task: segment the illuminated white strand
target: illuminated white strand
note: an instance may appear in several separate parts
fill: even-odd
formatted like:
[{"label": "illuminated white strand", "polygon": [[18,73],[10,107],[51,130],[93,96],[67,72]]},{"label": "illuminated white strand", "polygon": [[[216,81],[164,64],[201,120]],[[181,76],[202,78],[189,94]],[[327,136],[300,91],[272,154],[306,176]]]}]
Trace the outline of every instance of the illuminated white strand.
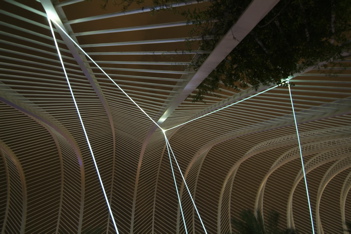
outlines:
[{"label": "illuminated white strand", "polygon": [[175,161],[181,176],[183,180],[185,186],[187,190],[191,200],[195,209],[202,226],[205,233],[207,234],[207,231],[204,224],[199,212],[196,205],[189,188],[184,177],[180,167],[177,161],[176,157],[174,153],[167,137],[165,133],[164,132],[166,143],[168,146],[173,156],[174,160]]},{"label": "illuminated white strand", "polygon": [[74,43],[84,54],[98,69],[114,84],[126,97],[130,99],[130,101],[136,105],[159,129],[163,130],[162,129],[156,121],[151,118],[135,101],[116,83],[98,64],[81,48],[81,46],[70,37],[61,26],[54,21],[53,21],[56,26]]},{"label": "illuminated white strand", "polygon": [[310,199],[308,187],[307,178],[305,170],[305,167],[302,152],[300,137],[298,127],[298,125],[294,108],[294,105],[291,90],[290,85],[288,82],[288,87],[291,104],[293,115],[296,132],[298,143],[300,157],[302,170],[304,178],[305,187],[308,204],[310,216],[311,223],[312,229],[312,233],[315,234],[315,230],[314,226],[313,217]]},{"label": "illuminated white strand", "polygon": [[[179,171],[193,204],[203,228],[206,234],[207,233],[206,229],[200,215],[186,182],[176,158],[169,142],[166,136],[165,132],[176,128],[197,120],[222,110],[242,102],[269,91],[279,86],[277,85],[272,87],[228,105],[185,122],[165,130],[162,129],[158,123],[151,118],[128,94],[106,73],[85,51],[67,34],[63,28],[54,21],[53,21],[56,26],[81,50],[106,77],[133,103],[160,129],[161,129],[164,134],[168,154],[174,182],[180,207],[180,209],[186,233],[188,233],[185,220],[175,176],[171,158],[170,154],[170,150],[176,163]],[[60,52],[59,54],[60,60],[63,67],[64,71],[77,111],[80,120],[89,146],[96,169],[103,191],[110,213],[113,222],[117,233],[118,233],[117,226],[114,219],[110,205],[108,201],[102,181],[95,159],[82,119],[80,115],[78,107],[75,100],[73,92],[69,83],[68,77],[63,64]],[[309,207],[313,233],[315,233],[314,230],[313,220],[311,207],[307,183],[307,181],[302,154],[300,141],[297,124],[293,103],[290,87],[288,84],[289,90],[290,98],[292,106],[296,130],[297,134],[301,160],[305,183],[307,196]],[[49,23],[52,30],[53,35],[57,49],[59,51],[52,27],[49,18]],[[290,78],[285,80],[289,83]]]},{"label": "illuminated white strand", "polygon": [[227,108],[239,103],[240,103],[247,100],[264,93],[273,89],[279,86],[280,85],[276,85],[274,86],[269,88],[253,95],[245,98],[238,101],[225,106],[210,112],[203,115],[190,120],[182,123],[173,127],[167,129],[164,131],[168,131],[179,127],[194,121],[212,114]]},{"label": "illuminated white strand", "polygon": [[59,47],[58,46],[56,38],[51,22],[50,18],[48,16],[48,20],[52,34],[57,51],[59,59],[61,63],[62,67],[68,86],[75,106],[82,128],[91,154],[94,164],[101,186],[108,208],[115,230],[117,234],[119,233],[113,214],[104,186],[100,174],[91,145],[81,116],[75,97],[66,71],[60,51]]},{"label": "illuminated white strand", "polygon": [[180,210],[181,213],[184,226],[184,227],[186,234],[188,234],[185,218],[184,213],[183,211],[180,197],[177,184],[176,179],[174,172],[172,161],[170,154],[169,144],[168,146],[167,142],[167,138],[165,132],[163,131],[165,139],[167,150],[170,162],[170,165],[172,173],[174,183],[178,199]]}]

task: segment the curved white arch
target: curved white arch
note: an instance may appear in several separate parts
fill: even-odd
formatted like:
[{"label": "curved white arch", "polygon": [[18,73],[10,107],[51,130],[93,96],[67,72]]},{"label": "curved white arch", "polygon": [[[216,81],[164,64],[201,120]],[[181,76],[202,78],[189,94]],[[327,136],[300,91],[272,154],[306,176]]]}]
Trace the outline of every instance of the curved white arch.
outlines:
[{"label": "curved white arch", "polygon": [[[345,136],[350,136],[351,126],[344,127],[336,127],[319,130],[304,132],[300,133],[300,138],[303,139],[304,143],[313,142],[317,140],[318,141],[330,139],[330,137],[336,137],[340,138]],[[265,141],[251,148],[246,154],[250,155],[251,154],[256,154],[267,151],[272,149],[272,146],[276,148],[296,144],[297,139],[296,134],[293,134]]]},{"label": "curved white arch", "polygon": [[[85,167],[82,155],[79,148],[77,143],[74,145],[64,136],[51,127],[44,123],[43,124],[40,120],[34,119],[46,128],[53,138],[56,144],[59,153],[61,164],[62,175],[61,176],[62,183],[61,192],[62,196],[60,200],[59,216],[57,222],[57,231],[61,223],[60,217],[67,216],[63,210],[61,210],[64,202],[66,200],[65,197],[71,200],[72,199],[69,194],[72,188],[76,188],[77,189],[77,193],[81,195],[81,197],[75,201],[80,203],[78,225],[78,232],[82,232],[83,219],[83,215],[85,199]],[[68,165],[77,165],[76,169],[80,171],[79,172],[80,178],[75,178],[77,177],[74,172],[70,169]],[[71,188],[65,188],[69,185]],[[71,178],[68,180],[64,178]]]},{"label": "curved white arch", "polygon": [[160,173],[163,155],[165,154],[166,148],[166,141],[163,145],[162,152],[159,160],[159,164],[157,168],[157,172],[156,181],[155,189],[153,195],[153,203],[152,220],[152,233],[154,233],[155,220],[156,210],[157,197],[157,193],[160,177]]},{"label": "curved white arch", "polygon": [[[296,134],[289,135],[277,138],[263,142],[255,146],[251,149],[230,169],[224,182],[222,188],[218,206],[217,225],[218,223],[217,230],[220,234],[221,230],[221,221],[223,215],[229,218],[228,222],[230,222],[230,205],[225,207],[229,207],[229,211],[225,211],[222,215],[223,199],[224,191],[232,191],[230,190],[226,190],[227,184],[228,182],[233,180],[232,176],[233,177],[236,173],[242,162],[259,153],[281,147],[288,145],[292,145],[296,144]],[[183,177],[187,178],[190,172],[195,164],[198,160],[203,160],[212,147],[223,142],[239,136],[246,135],[255,132],[259,132],[264,130],[268,128],[263,123],[260,128],[246,128],[239,131],[234,131],[227,134],[214,139],[206,144],[197,151],[193,157],[186,170]],[[323,140],[328,139],[331,137],[343,137],[349,135],[349,131],[351,127],[338,127],[334,128],[330,128],[322,130],[311,131],[302,133],[300,135],[304,142],[312,142],[318,140]],[[282,125],[278,125],[274,127],[283,127],[285,124],[290,125],[289,122],[282,121]],[[185,190],[183,182],[181,186],[181,191]],[[230,202],[230,194],[228,200]],[[195,196],[195,190],[193,196]]]},{"label": "curved white arch", "polygon": [[[220,223],[223,216],[228,217],[230,223],[230,213],[227,214],[227,210],[222,212],[222,206],[223,198],[225,191],[232,191],[227,189],[229,182],[233,180],[241,164],[242,163],[257,154],[267,151],[286,146],[291,145],[296,145],[296,134],[292,134],[284,136],[265,141],[258,144],[251,148],[240,160],[235,163],[229,171],[225,180],[222,187],[219,203],[217,220],[218,224],[218,231],[221,232]],[[345,127],[347,128],[339,127],[331,128],[320,130],[304,132],[299,135],[303,142],[312,142],[316,141],[329,139],[331,138],[348,136],[351,129],[351,127]],[[230,206],[228,203],[227,206],[230,210]],[[231,195],[228,195],[230,200]]]},{"label": "curved white arch", "polygon": [[[286,115],[273,119],[246,127],[235,131],[229,132],[211,141],[204,145],[197,151],[188,165],[186,170],[184,174],[186,179],[194,164],[199,160],[203,160],[205,157],[204,153],[209,151],[213,146],[233,138],[254,133],[255,132],[260,132],[274,129],[282,127],[290,126],[293,124],[291,115]],[[301,111],[297,114],[296,118],[299,123],[303,123],[330,117],[342,114],[349,111],[351,106],[350,102],[351,98],[344,98],[338,100],[334,102],[328,103],[309,109]],[[238,166],[245,160],[240,160],[241,161],[229,171],[227,176],[223,184],[219,201],[218,209],[217,224],[217,232],[221,233],[221,217],[220,219],[223,196],[224,189],[231,177],[236,171]],[[336,105],[340,108],[335,108]],[[180,185],[183,187],[183,183]]]},{"label": "curved white arch", "polygon": [[[346,230],[347,228],[345,224],[346,223],[345,210],[346,205],[346,201],[348,194],[351,189],[351,174],[350,172],[344,181],[341,191],[340,196],[340,209],[342,220],[343,229]],[[343,233],[347,234],[346,232]]]},{"label": "curved white arch", "polygon": [[56,229],[56,233],[59,233],[60,220],[62,212],[63,199],[64,187],[64,168],[63,161],[62,152],[59,141],[55,135],[49,130],[51,129],[47,129],[52,136],[56,146],[60,160],[61,179],[60,199],[58,215]]},{"label": "curved white arch", "polygon": [[[308,161],[305,165],[306,174],[317,168],[329,162],[330,162],[344,158],[350,155],[351,153],[351,148],[350,146],[347,146],[343,147],[328,151],[321,153],[318,154]],[[293,211],[293,196],[296,189],[299,183],[303,178],[303,174],[301,169],[295,178],[291,191],[290,190],[287,206],[287,226],[293,228],[295,228],[294,222]]]},{"label": "curved white arch", "polygon": [[[4,219],[2,226],[2,234],[6,232],[6,226],[8,221],[14,223],[19,223],[21,224],[18,230],[20,233],[24,233],[25,229],[27,214],[27,187],[24,173],[20,162],[16,156],[13,152],[5,143],[0,140],[0,149],[2,157],[4,158],[7,176],[8,182],[8,191],[7,204]],[[10,192],[12,191],[11,187],[17,185],[13,183],[10,183],[11,177],[15,177],[17,176],[12,174],[16,172],[11,173],[8,169],[9,166],[15,167],[19,177],[21,188],[17,189],[21,192],[22,197],[14,199],[16,201],[22,201],[22,204],[16,204],[22,207],[21,217],[17,217],[19,220],[7,220],[14,216],[11,214],[14,211],[10,209],[10,205],[11,195],[17,195]]]},{"label": "curved white arch", "polygon": [[[74,157],[75,161],[80,164],[79,168],[80,180],[80,205],[79,218],[78,231],[81,231],[83,221],[83,217],[85,190],[85,170],[83,158],[80,151],[78,144],[74,138],[64,126],[58,121],[53,117],[49,115],[34,104],[29,101],[23,102],[20,100],[27,100],[17,93],[13,91],[6,91],[1,93],[0,100],[1,101],[21,112],[31,118],[45,128],[52,136],[57,138],[59,143],[60,143],[60,147],[63,147],[71,152],[64,156],[63,154],[63,159],[70,160]],[[21,97],[14,100],[14,96]]]},{"label": "curved white arch", "polygon": [[320,212],[320,204],[323,192],[330,181],[338,174],[347,169],[351,167],[351,157],[347,157],[339,160],[330,167],[323,177],[320,183],[317,194],[316,205],[316,214],[317,232],[321,234],[323,234],[324,233],[321,221]]},{"label": "curved white arch", "polygon": [[[277,159],[268,172],[265,176],[261,183],[256,196],[255,209],[256,210],[258,209],[263,210],[263,200],[265,187],[268,180],[271,174],[284,165],[289,162],[299,157],[299,147],[294,147],[286,152],[281,156]],[[344,138],[334,139],[316,142],[305,144],[301,146],[304,157],[327,150],[336,149],[340,147],[347,146],[351,145],[351,137],[347,137],[349,138]]]},{"label": "curved white arch", "polygon": [[[134,229],[135,212],[136,208],[137,197],[141,170],[142,165],[143,161],[147,148],[149,145],[151,139],[157,129],[158,129],[157,126],[153,126],[149,131],[146,136],[141,147],[138,163],[137,170],[135,178],[134,189],[131,217],[130,228],[130,233],[133,233]],[[158,178],[158,174],[157,177],[156,186],[157,188]],[[152,225],[152,231],[153,233],[153,229],[154,225]],[[153,216],[153,223],[154,221],[154,214]],[[155,203],[154,201],[154,205],[155,207]],[[159,173],[160,172],[156,173],[159,174]]]},{"label": "curved white arch", "polygon": [[[196,194],[199,176],[201,169],[204,160],[197,160],[192,166],[192,168],[197,168],[194,170],[190,170],[185,172],[184,174],[184,178],[186,179],[189,189],[192,190],[192,195],[195,202],[196,198]],[[197,215],[193,206],[189,207],[187,208],[189,209],[183,209],[188,211],[188,213],[190,209],[192,213],[192,230],[195,234],[195,220],[198,219]],[[180,193],[181,199],[183,199],[183,194],[185,190],[185,186],[183,181],[181,182]],[[179,228],[180,222],[180,210],[178,206],[177,217],[177,225]],[[205,158],[210,150],[209,148],[208,151],[202,152],[202,155],[198,156],[201,158]],[[195,178],[194,180],[187,180],[187,178],[193,174]]]}]

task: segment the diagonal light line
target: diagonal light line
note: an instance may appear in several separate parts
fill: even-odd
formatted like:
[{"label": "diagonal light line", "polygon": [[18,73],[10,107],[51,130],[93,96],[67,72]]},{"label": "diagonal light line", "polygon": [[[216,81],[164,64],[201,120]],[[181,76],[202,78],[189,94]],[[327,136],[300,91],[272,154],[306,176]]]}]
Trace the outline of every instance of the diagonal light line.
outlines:
[{"label": "diagonal light line", "polygon": [[179,193],[177,184],[176,179],[174,172],[172,161],[170,154],[169,144],[168,146],[167,142],[168,142],[165,132],[166,131],[162,131],[164,135],[167,149],[168,154],[170,162],[170,165],[172,173],[174,183],[178,199],[180,210],[181,213],[184,226],[184,227],[186,234],[188,234],[186,223],[183,210],[182,207],[181,201]]},{"label": "diagonal light line", "polygon": [[180,124],[164,130],[166,131],[171,130],[179,127],[184,125],[202,118],[217,112],[232,106],[247,100],[264,93],[269,91],[279,86],[280,85],[276,85],[267,89],[257,93],[251,96],[245,98],[233,103],[215,110],[211,112],[207,113],[203,115],[190,120],[182,123]]},{"label": "diagonal light line", "polygon": [[298,143],[299,151],[300,155],[301,165],[303,173],[305,186],[306,194],[308,202],[309,211],[310,215],[312,229],[312,233],[315,234],[315,230],[314,226],[313,217],[310,199],[308,187],[307,178],[305,170],[305,167],[302,153],[300,137],[298,127],[298,125],[294,108],[294,105],[292,96],[291,89],[289,81],[288,82],[288,87],[291,104],[293,115],[296,132]]},{"label": "diagonal light line", "polygon": [[181,176],[183,180],[185,186],[187,190],[192,202],[197,214],[202,226],[205,233],[207,234],[207,231],[204,224],[199,212],[196,205],[189,188],[184,177],[180,167],[178,163],[174,153],[167,137],[165,133],[164,132],[166,143],[168,146],[173,156],[174,160],[176,163]]},{"label": "diagonal light line", "polygon": [[71,38],[68,34],[59,24],[54,21],[53,22],[77,47],[78,48],[79,48],[88,59],[92,61],[97,68],[114,84],[126,97],[130,99],[130,101],[136,105],[159,129],[163,130],[162,129],[157,122],[150,117],[132,98],[111,78],[93,59],[87,54],[77,42]]},{"label": "diagonal light line", "polygon": [[48,16],[48,20],[50,27],[51,31],[57,51],[59,59],[61,63],[62,67],[68,86],[75,106],[82,128],[91,154],[94,164],[101,186],[108,208],[115,230],[117,234],[119,233],[113,214],[105,189],[103,183],[95,158],[89,139],[88,135],[86,131],[85,126],[82,119],[76,100],[67,74],[63,61],[60,51],[53,28],[51,22],[50,18]]}]

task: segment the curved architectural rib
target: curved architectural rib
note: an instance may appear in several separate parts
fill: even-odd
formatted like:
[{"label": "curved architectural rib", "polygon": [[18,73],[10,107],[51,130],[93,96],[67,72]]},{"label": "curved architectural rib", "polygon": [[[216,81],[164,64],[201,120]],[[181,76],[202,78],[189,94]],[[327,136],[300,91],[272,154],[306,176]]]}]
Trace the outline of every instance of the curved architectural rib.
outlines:
[{"label": "curved architectural rib", "polygon": [[[199,149],[197,153],[193,157],[186,170],[185,175],[187,175],[197,160],[202,160],[205,159],[200,157],[204,155],[201,153],[207,152],[214,146],[230,139],[269,129],[289,126],[292,124],[291,120],[291,116],[285,116],[277,118],[273,121],[268,121],[250,126],[249,127],[230,132],[212,140]],[[297,118],[299,123],[301,123],[316,120],[322,117],[325,118],[341,114],[349,111],[350,103],[349,98],[345,98],[334,102],[334,105],[339,105],[339,109],[331,108],[333,109],[328,108],[331,104],[327,104],[311,109],[299,112]],[[226,189],[227,184],[236,173],[242,162],[243,162],[253,155],[244,155],[230,170],[223,184],[218,207],[218,214],[217,218],[218,222],[217,231],[221,232],[221,210],[223,199],[223,194]],[[340,128],[330,129],[319,132],[320,140],[326,139],[324,134],[328,133],[332,134],[334,132],[338,133],[340,137],[347,135],[347,132]],[[288,144],[296,144],[296,135],[292,134],[291,136],[287,136],[281,139],[281,146]],[[309,133],[302,133],[301,135],[305,136],[308,142],[307,138],[310,137],[310,141],[316,140],[316,135],[318,135],[318,131]],[[264,145],[268,143],[267,142],[251,150],[250,154],[262,152],[266,150]],[[273,149],[278,145],[273,145],[271,149]],[[226,216],[230,218],[230,214]],[[274,121],[274,126],[271,125]],[[315,112],[319,113],[317,116]]]},{"label": "curved architectural rib", "polygon": [[[155,233],[155,219],[156,209],[157,195],[157,191],[159,184],[159,178],[162,160],[162,157],[161,157],[158,164],[157,170],[157,174],[155,183],[155,187],[153,195],[152,215],[152,229],[151,227],[152,233]],[[166,149],[166,146],[165,145],[162,151],[162,153],[163,155]]]},{"label": "curved architectural rib", "polygon": [[[347,126],[341,127],[330,128],[319,130],[304,132],[300,134],[300,138],[303,139],[304,143],[305,143],[330,139],[332,137],[337,137],[339,138],[345,136],[349,136],[351,131],[351,126]],[[272,147],[279,148],[277,147],[282,147],[296,144],[296,134],[293,134],[269,140],[256,145],[247,152],[246,155],[252,155],[264,152],[272,149]]]},{"label": "curved architectural rib", "polygon": [[[248,127],[233,131],[223,135],[209,142],[200,149],[198,151],[194,157],[192,161],[197,160],[196,156],[200,155],[202,151],[203,152],[207,151],[207,149],[212,147],[215,145],[233,138],[242,136],[257,132],[266,131],[264,130],[272,129],[289,126],[293,125],[291,115],[287,116],[284,116],[271,120],[252,125]],[[344,98],[331,103],[328,103],[315,108],[302,111],[297,113],[297,121],[301,124],[307,122],[330,117],[343,114],[348,113],[351,108],[351,98]],[[333,108],[329,108],[330,106],[334,106]],[[337,106],[338,108],[334,108]]]},{"label": "curved architectural rib", "polygon": [[[4,219],[2,226],[2,234],[9,232],[9,230],[13,231],[13,229],[9,229],[7,232],[6,226],[9,224],[18,224],[19,226],[18,233],[24,233],[25,229],[27,214],[27,187],[24,173],[21,164],[16,156],[12,151],[5,143],[0,140],[0,153],[4,160],[8,182],[7,187],[7,204]],[[23,211],[19,214],[17,213],[18,209],[19,210]]]},{"label": "curved architectural rib", "polygon": [[[82,196],[78,199],[79,207],[79,211],[78,218],[79,216],[78,227],[78,231],[80,232],[82,227],[83,217],[84,204],[85,190],[85,171],[84,162],[78,144],[73,137],[66,128],[59,123],[55,118],[49,115],[38,107],[16,92],[11,90],[9,91],[5,91],[1,93],[0,100],[1,101],[18,110],[36,121],[41,125],[46,128],[53,137],[58,139],[59,147],[65,150],[66,153],[62,153],[64,161],[70,162],[69,167],[74,163],[79,162],[79,180],[78,184],[72,184],[71,187],[75,188],[80,184],[80,191],[77,192]],[[17,96],[17,99],[12,98]],[[65,169],[65,163],[63,163],[64,167]],[[26,100],[26,103],[22,102]]]},{"label": "curved architectural rib", "polygon": [[[218,225],[218,231],[221,231],[220,225],[222,218],[222,216],[226,216],[230,221],[230,211],[228,215],[226,210],[222,211],[222,206],[224,191],[229,192],[228,187],[228,183],[234,178],[237,171],[242,163],[257,154],[267,151],[286,146],[296,144],[296,134],[289,135],[269,140],[256,145],[249,150],[230,170],[226,179],[223,185],[221,195],[219,202],[217,219]],[[325,140],[331,137],[339,137],[350,136],[349,131],[351,127],[339,127],[335,128],[332,128],[321,130],[305,132],[301,133],[300,136],[303,142],[309,142]],[[226,207],[230,207],[228,203]],[[227,198],[230,199],[231,195]]]},{"label": "curved architectural rib", "polygon": [[56,233],[59,233],[60,222],[62,211],[63,202],[64,190],[64,168],[63,161],[62,152],[59,141],[57,138],[49,128],[46,129],[50,132],[50,133],[52,136],[58,151],[58,153],[60,160],[61,179],[61,188],[60,193],[61,193],[60,197],[60,201],[58,215],[56,229]]},{"label": "curved architectural rib", "polygon": [[[196,73],[192,75],[182,87],[177,89],[176,95],[170,97],[170,102],[157,122],[160,124],[164,123],[173,112],[196,88],[219,63],[227,56],[230,51],[236,47],[239,43],[252,29],[274,6],[279,1],[275,0],[271,0],[263,3],[259,1],[255,0],[249,7],[241,17],[238,22],[234,24],[218,45],[210,55],[206,61]],[[149,140],[152,135],[154,130],[150,130],[143,144],[143,147]],[[143,149],[140,156],[139,165],[141,165],[143,156],[145,149]],[[255,11],[255,18],[249,17],[252,11]],[[233,38],[233,32],[235,32],[237,38]],[[138,168],[137,175],[141,174],[140,173]],[[133,202],[133,208],[135,205],[135,199]],[[131,224],[133,227],[133,218]],[[136,181],[140,180],[136,177]],[[133,197],[137,197],[135,193]],[[133,209],[133,213],[136,211]]]},{"label": "curved architectural rib", "polygon": [[[65,233],[89,232],[93,228],[114,232],[105,207],[101,202],[101,196],[84,138],[64,80],[61,74],[45,22],[46,14],[39,0],[22,3],[17,0],[4,0],[0,12],[3,17],[1,39],[3,45],[0,66],[1,73],[0,92],[0,137],[15,153],[25,173],[28,193],[26,232]],[[252,149],[250,158],[231,171],[233,165],[254,146],[264,141],[292,133],[292,124],[286,90],[281,87],[236,106],[189,124],[179,131],[168,131],[175,134],[172,139],[182,167],[187,171],[186,177],[197,204],[211,233],[226,233],[231,229],[230,217],[240,208],[253,207],[258,186],[275,159],[291,147],[295,139],[287,137]],[[169,182],[170,170],[164,160],[163,141],[138,111],[133,110],[130,103],[115,88],[89,61],[85,64],[96,77],[93,84],[85,76],[61,39],[60,46],[66,57],[65,61],[87,122],[98,157],[102,175],[107,185],[113,210],[119,213],[118,223],[122,226],[122,233],[156,233],[183,232],[182,224],[177,224],[177,203],[174,192]],[[139,46],[86,48],[105,64],[113,79],[122,81],[121,85],[157,121],[184,90],[193,75],[179,66],[162,66],[178,60],[182,65],[188,62],[192,55],[156,56],[179,46],[181,51],[185,43],[174,43]],[[144,8],[130,11],[125,14],[113,6],[105,11],[99,8],[100,3],[81,0],[41,0],[53,3],[56,11],[69,35],[77,36],[76,32],[90,32],[85,36],[80,36],[77,41],[85,46],[103,43],[153,41],[153,39],[186,38],[185,33],[193,26],[168,28],[177,25],[181,17],[162,13],[154,17],[143,13]],[[328,74],[315,70],[294,80],[296,87],[296,107],[303,131],[338,126],[351,126],[351,98],[351,75],[350,71],[351,59],[336,64],[342,74],[328,77],[331,71],[325,69]],[[207,103],[193,103],[188,98],[180,102],[161,127],[171,127],[188,120],[192,116],[202,115],[226,105],[236,98],[240,101],[255,92],[247,90],[238,92],[223,88],[219,97],[205,97]],[[296,175],[299,169],[295,160],[276,171],[269,179],[264,199],[265,209],[275,204],[279,212],[284,212],[286,205],[282,198],[276,201],[273,192],[282,185],[287,199],[291,187],[275,175],[282,175],[292,184],[295,178],[283,172],[287,169]],[[325,229],[336,217],[326,220],[325,208],[332,208],[333,215],[338,214],[338,194],[333,194],[329,187],[337,185],[340,189],[348,170],[334,178],[324,192],[321,207],[321,218]],[[187,212],[185,219],[194,232],[200,232],[199,224],[186,193],[181,198]],[[312,188],[319,188],[317,183],[332,162],[310,173]],[[111,111],[112,122],[94,89],[96,84]],[[329,140],[318,134],[304,137],[305,143]],[[0,190],[0,210],[5,211],[7,190]],[[325,132],[331,139],[350,136],[341,130],[335,133]],[[295,191],[294,208],[305,205]],[[324,204],[327,194],[332,196],[334,207]],[[345,184],[345,204],[349,204],[349,186]],[[0,169],[1,183],[6,187],[6,173]],[[16,224],[13,229],[5,230],[15,234],[20,226]],[[305,220],[297,218],[295,213],[296,224],[305,224]],[[245,197],[238,185],[251,193]],[[248,19],[252,20],[258,17],[255,10]],[[254,168],[258,168],[256,177],[250,177]],[[11,89],[19,92],[15,94],[6,93]],[[208,3],[201,4],[201,8],[207,8]],[[327,229],[336,231],[337,225]],[[270,150],[274,143],[279,148]],[[238,38],[235,31],[230,36]],[[1,157],[0,168],[4,167]],[[18,183],[10,186],[19,188]],[[15,204],[23,204],[19,199]],[[346,206],[346,219],[349,211]]]},{"label": "curved architectural rib", "polygon": [[347,157],[345,158],[340,160],[333,164],[328,170],[325,174],[320,183],[317,194],[316,205],[316,216],[317,232],[321,234],[324,234],[320,216],[320,204],[323,192],[330,181],[337,175],[343,171],[351,167],[351,157]]},{"label": "curved architectural rib", "polygon": [[[113,144],[112,166],[111,185],[111,189],[109,194],[110,202],[112,204],[113,185],[116,160],[116,139],[115,126],[112,114],[109,105],[91,68],[85,56],[81,54],[73,43],[67,35],[60,30],[58,30],[59,34],[70,51],[72,55],[78,64],[80,68],[91,85],[94,91],[97,95],[105,111],[109,121],[112,136]],[[57,24],[67,32],[72,32],[72,28],[68,25],[64,26],[62,22],[61,18],[66,16],[60,16],[56,10],[54,6],[50,0],[42,0],[41,3],[45,10],[47,15]],[[110,219],[107,218],[109,223]],[[62,10],[61,14],[64,14]]]},{"label": "curved architectural rib", "polygon": [[[198,183],[199,176],[201,169],[204,160],[197,160],[196,163],[192,165],[192,170],[188,170],[184,173],[184,177],[185,179],[190,178],[196,178],[192,180],[186,180],[188,181],[187,183],[190,190],[192,190],[192,195],[194,200],[196,200],[196,191]],[[194,208],[192,206],[191,208],[187,210],[192,210],[192,228],[194,234],[195,232],[195,219],[197,219],[198,218]],[[180,189],[180,194],[182,200],[183,198],[183,193],[185,189],[184,181],[183,183],[182,181]],[[180,224],[180,210],[178,207],[177,216],[177,226],[181,225]],[[202,158],[205,158],[207,155],[210,149],[208,151],[204,152],[201,153],[203,154],[198,157]]]},{"label": "curved architectural rib", "polygon": [[134,228],[135,210],[136,206],[136,202],[138,191],[140,173],[142,164],[146,149],[149,143],[154,132],[158,129],[156,125],[154,125],[147,134],[142,145],[139,157],[138,165],[137,169],[135,182],[134,187],[133,201],[132,210],[131,220],[130,233],[133,233]]},{"label": "curved architectural rib", "polygon": [[[265,187],[267,182],[269,178],[274,172],[287,163],[299,157],[299,147],[294,147],[286,152],[276,160],[274,164],[271,167],[269,171],[265,176],[261,183],[256,196],[255,210],[263,210],[263,200]],[[323,141],[306,144],[302,145],[302,151],[304,157],[327,150],[336,149],[340,147],[347,146],[351,145],[351,137],[346,138],[342,138]]]},{"label": "curved architectural rib", "polygon": [[[160,174],[162,161],[162,157],[160,157],[159,162],[157,169],[156,183],[155,188],[153,195],[153,201],[152,224],[152,233],[154,233],[155,220],[156,206],[157,196],[157,192],[160,180]],[[162,151],[161,151],[163,156],[164,155],[166,151],[166,144],[164,144]]]},{"label": "curved architectural rib", "polygon": [[[239,160],[236,163],[229,171],[225,180],[224,180],[219,201],[218,210],[217,221],[218,223],[217,230],[220,234],[221,230],[221,217],[224,216],[228,217],[230,223],[230,209],[226,215],[226,210],[222,211],[222,207],[231,207],[228,205],[223,205],[223,198],[225,191],[232,193],[230,188],[228,191],[228,183],[235,177],[236,173],[240,166],[244,161],[257,154],[264,151],[269,150],[288,145],[296,144],[296,137],[295,133],[290,135],[263,142],[253,148]],[[349,135],[348,132],[344,132],[342,128],[331,128],[324,131],[313,131],[300,134],[304,141],[312,141],[320,139],[321,140],[325,139],[326,135],[321,135],[328,132],[331,134],[336,134],[340,137],[344,136]],[[237,134],[233,131],[232,133],[218,138],[203,146],[195,155],[189,165],[186,171],[191,170],[192,166],[196,160],[201,160],[200,156],[201,152],[205,152],[211,148],[215,145],[235,137],[240,137],[241,134]],[[318,134],[320,138],[316,138]],[[268,146],[271,141],[270,148]],[[259,131],[261,129],[255,129]],[[242,134],[243,136],[247,134]]]},{"label": "curved architectural rib", "polygon": [[[72,55],[78,64],[80,68],[91,85],[93,89],[97,95],[105,111],[108,118],[111,129],[112,136],[113,142],[113,172],[115,167],[116,145],[116,136],[114,123],[112,114],[109,105],[91,68],[87,60],[84,55],[83,56],[72,42],[67,36],[67,35],[60,30],[58,31],[64,42],[70,51]],[[64,26],[62,22],[61,18],[65,18],[65,15],[59,15],[54,6],[50,0],[43,0],[41,2],[44,8],[47,15],[58,24],[62,28],[67,32],[72,32],[72,28],[68,25]],[[112,185],[113,187],[113,179],[114,177],[112,173]],[[110,198],[112,195],[112,187],[111,188]],[[60,14],[64,14],[62,10]]]},{"label": "curved architectural rib", "polygon": [[[344,158],[350,155],[351,151],[351,147],[347,146],[343,147],[341,147],[333,150],[321,153],[318,154],[311,159],[305,164],[306,172],[307,173],[329,162],[330,162]],[[293,196],[296,189],[299,183],[303,178],[302,170],[300,170],[297,175],[295,179],[291,190],[289,196],[287,208],[287,226],[293,228],[295,228],[293,215]]]},{"label": "curved architectural rib", "polygon": [[[350,172],[344,181],[341,191],[340,196],[340,207],[342,222],[343,229],[345,230],[347,229],[346,224],[345,212],[346,202],[348,194],[351,189],[351,174]],[[346,234],[345,231],[344,233]]]},{"label": "curved architectural rib", "polygon": [[[60,210],[62,207],[61,215],[58,219],[57,230],[62,226],[68,226],[66,222],[62,221],[63,218],[68,219],[72,222],[72,226],[77,225],[77,232],[82,232],[83,214],[85,191],[85,173],[83,161],[76,160],[76,153],[74,149],[64,137],[53,132],[49,131],[52,135],[56,142],[59,151],[60,151],[62,159],[62,195],[61,199]],[[73,192],[82,196],[80,197],[72,197]],[[64,206],[71,206],[72,209],[63,209]],[[80,218],[77,220],[70,219],[71,216],[76,217]]]}]

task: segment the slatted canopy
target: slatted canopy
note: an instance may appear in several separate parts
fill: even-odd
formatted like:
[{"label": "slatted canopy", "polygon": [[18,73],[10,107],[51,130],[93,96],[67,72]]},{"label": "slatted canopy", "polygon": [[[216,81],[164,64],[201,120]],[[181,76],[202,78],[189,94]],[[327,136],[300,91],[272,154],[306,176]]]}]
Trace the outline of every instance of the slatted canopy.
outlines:
[{"label": "slatted canopy", "polygon": [[[119,233],[204,233],[204,229],[174,159],[171,159],[180,200],[177,196],[166,141],[160,128],[164,129],[187,185],[208,233],[229,233],[233,231],[230,220],[245,209],[261,209],[266,216],[273,209],[281,214],[281,227],[294,227],[302,233],[312,233],[311,224],[290,97],[287,87],[261,87],[257,90],[249,88],[238,92],[222,88],[217,96],[205,96],[205,102],[193,102],[189,95],[196,92],[196,87],[278,2],[278,0],[253,1],[213,51],[198,50],[201,38],[189,34],[192,27],[182,16],[171,11],[162,11],[152,15],[153,8],[131,5],[125,12],[116,4],[101,9],[101,1],[68,0],[59,2],[50,0],[32,1],[3,0],[1,4],[0,89],[0,219],[1,233],[63,233],[116,232],[106,201],[107,197]],[[291,89],[299,131],[316,233],[341,233],[346,220],[351,220],[351,75],[350,58],[332,64],[311,68],[290,78],[295,85]],[[51,19],[68,78],[86,131],[85,135],[60,62],[47,16]],[[200,54],[210,54],[198,71],[192,70],[190,64]],[[172,5],[176,9],[207,7],[208,3],[192,2]],[[95,158],[101,182],[94,163]],[[102,190],[102,180],[106,197]]]}]

